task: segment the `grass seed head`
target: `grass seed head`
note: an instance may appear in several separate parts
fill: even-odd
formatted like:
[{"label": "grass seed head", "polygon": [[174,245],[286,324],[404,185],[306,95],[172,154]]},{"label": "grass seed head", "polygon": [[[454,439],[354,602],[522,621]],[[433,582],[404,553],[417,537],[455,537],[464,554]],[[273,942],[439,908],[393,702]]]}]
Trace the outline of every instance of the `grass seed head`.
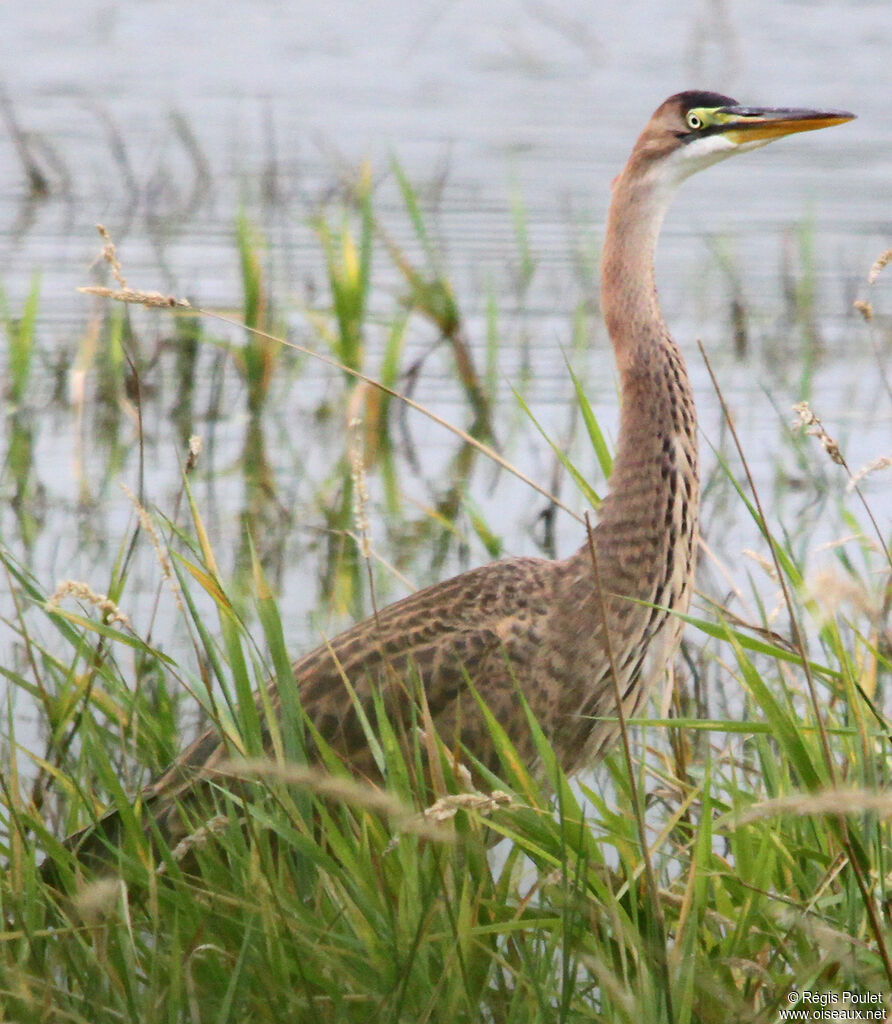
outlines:
[{"label": "grass seed head", "polygon": [[881,272],[892,260],[892,248],[886,250],[876,259],[869,272],[868,277],[868,284],[873,285]]},{"label": "grass seed head", "polygon": [[139,501],[135,494],[122,482],[121,489],[134,506],[141,525],[150,538],[160,565],[164,577],[168,584],[177,606],[178,610],[182,611],[183,607],[181,591],[165,547],[160,537],[149,512]]},{"label": "grass seed head", "polygon": [[856,300],[852,303],[854,308],[859,311],[865,321],[868,322],[872,321],[873,317],[873,307],[871,303],[863,300]]},{"label": "grass seed head", "polygon": [[826,452],[833,462],[845,467],[845,461],[837,443],[825,430],[821,421],[810,408],[808,403],[804,401],[794,404],[793,408],[800,420],[793,428],[805,428],[808,435],[817,437]]},{"label": "grass seed head", "polygon": [[78,292],[114,299],[125,303],[138,304],[153,308],[192,308],[187,300],[153,291],[143,291],[130,288],[123,274],[122,266],[117,256],[116,248],[110,234],[103,224],[98,224],[97,229],[104,242],[102,257],[111,269],[112,274],[119,287],[116,289],[103,286],[87,286],[78,288]]},{"label": "grass seed head", "polygon": [[90,882],[79,889],[73,901],[73,907],[84,922],[88,924],[100,924],[111,916],[125,890],[122,880],[111,877],[103,877]]},{"label": "grass seed head", "polygon": [[110,599],[105,595],[97,593],[85,581],[65,580],[58,584],[55,591],[45,603],[48,610],[58,609],[65,598],[70,597],[91,605],[101,612],[107,624],[119,623],[132,632],[132,625],[127,615]]},{"label": "grass seed head", "polygon": [[847,491],[851,491],[867,476],[873,473],[881,471],[892,466],[892,452],[888,455],[880,456],[865,465],[852,475],[847,485]]},{"label": "grass seed head", "polygon": [[185,470],[188,474],[195,466],[201,453],[203,446],[203,441],[201,437],[197,435],[193,435],[189,438],[188,447],[188,453],[185,465]]}]

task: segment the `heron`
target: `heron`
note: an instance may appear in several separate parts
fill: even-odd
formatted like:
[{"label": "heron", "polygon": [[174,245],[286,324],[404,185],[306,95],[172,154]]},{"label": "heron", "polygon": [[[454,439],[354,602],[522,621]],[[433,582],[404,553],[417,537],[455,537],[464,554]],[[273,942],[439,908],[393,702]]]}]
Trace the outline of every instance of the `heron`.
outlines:
[{"label": "heron", "polygon": [[[366,731],[379,705],[403,725],[420,722],[419,699],[445,750],[497,771],[499,758],[481,701],[502,725],[520,757],[533,765],[538,751],[519,697],[523,698],[568,774],[595,762],[615,737],[617,715],[634,716],[664,672],[679,642],[694,583],[697,551],[699,491],[696,409],[685,362],[666,325],[655,287],[654,251],[666,210],[678,186],[693,173],[789,134],[838,125],[854,118],[848,111],[746,107],[730,97],[707,91],[684,91],[670,97],[655,110],[613,185],[601,265],[601,305],[619,376],[621,408],[617,447],[607,493],[597,520],[577,551],[562,559],[515,557],[494,561],[418,591],[353,626],[294,662],[293,684],[308,723],[307,756],[319,759],[319,738],[359,776],[375,780],[379,774]],[[171,843],[189,832],[189,817],[183,810],[207,776],[231,756],[231,747],[214,726],[198,737],[141,795],[141,806]],[[282,698],[274,681],[257,705],[261,715],[281,713]],[[96,826],[74,837],[73,850],[96,848]]]}]

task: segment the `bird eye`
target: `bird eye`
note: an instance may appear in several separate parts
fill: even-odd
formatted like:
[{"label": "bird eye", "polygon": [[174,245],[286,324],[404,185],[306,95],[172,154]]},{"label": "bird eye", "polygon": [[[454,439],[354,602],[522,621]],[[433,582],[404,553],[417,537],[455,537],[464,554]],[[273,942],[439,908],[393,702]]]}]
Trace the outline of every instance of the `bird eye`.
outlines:
[{"label": "bird eye", "polygon": [[689,111],[686,116],[686,123],[689,128],[693,130],[698,130],[703,126],[703,122],[700,116],[693,111]]}]

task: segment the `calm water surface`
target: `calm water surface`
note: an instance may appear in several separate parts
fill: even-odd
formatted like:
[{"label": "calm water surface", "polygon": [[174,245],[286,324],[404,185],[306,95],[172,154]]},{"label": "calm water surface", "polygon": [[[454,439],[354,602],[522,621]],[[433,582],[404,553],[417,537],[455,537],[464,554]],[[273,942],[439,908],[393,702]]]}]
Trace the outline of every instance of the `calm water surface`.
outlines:
[{"label": "calm water surface", "polygon": [[[691,365],[706,440],[727,451],[716,400],[694,343],[708,347],[770,508],[792,520],[827,515],[843,485],[817,455],[804,468],[786,436],[792,401],[809,396],[855,467],[892,449],[892,409],[880,370],[890,354],[884,320],[868,331],[851,311],[873,259],[892,243],[892,120],[892,9],[887,2],[530,3],[232,2],[67,3],[45,0],[5,15],[2,48],[7,131],[0,141],[0,282],[12,313],[20,311],[36,273],[41,274],[37,357],[22,408],[33,447],[30,531],[13,511],[12,409],[6,410],[0,539],[21,556],[49,590],[60,577],[87,578],[101,591],[134,516],[118,484],[138,487],[139,469],[132,401],[103,422],[88,342],[94,306],[75,289],[90,281],[99,248],[93,225],[102,220],[116,237],[130,284],[187,295],[201,306],[238,310],[243,299],[233,226],[240,208],[264,235],[272,292],[295,341],[322,348],[303,311],[327,302],[324,272],[310,218],[330,199],[341,172],[368,159],[376,182],[375,208],[396,243],[419,254],[388,165],[394,155],[420,190],[480,366],[485,362],[488,302],[498,306],[497,418],[504,453],[580,512],[584,500],[555,471],[551,451],[518,409],[513,389],[519,389],[544,426],[586,467],[594,463],[572,426],[569,357],[609,435],[616,432],[615,378],[606,337],[594,314],[574,342],[573,315],[590,300],[611,181],[650,112],[667,94],[693,86],[727,92],[745,102],[849,108],[860,115],[851,126],[794,139],[720,167],[687,183],[667,221],[657,264],[663,306]],[[330,467],[343,455],[345,386],[337,373],[305,359],[286,368],[269,402],[264,446],[274,498],[262,510],[293,648],[298,649],[339,617],[318,615],[326,525],[321,510],[340,484]],[[207,440],[198,493],[223,565],[232,569],[250,504],[242,459],[248,426],[244,389],[226,357],[209,344],[196,363],[192,429]],[[381,481],[372,479],[375,546],[417,583],[489,557],[463,517],[464,540],[439,562],[427,550],[410,559],[411,533],[447,486],[458,449],[454,437],[410,414],[397,452],[402,521],[388,524]],[[169,513],[179,486],[180,440],[171,412],[179,387],[168,317],[134,314],[143,368],[146,499]],[[541,503],[513,478],[478,463],[461,488],[515,554],[541,551]],[[446,352],[424,361],[413,395],[462,427],[471,417]],[[703,512],[707,538],[732,569],[759,540],[750,524],[728,519],[718,486]],[[143,628],[150,618],[158,572],[148,551],[137,561],[128,608]],[[383,252],[375,256],[373,309],[392,320],[403,284]],[[888,475],[869,484],[871,503],[888,532],[892,498]],[[46,178],[48,196],[30,195],[17,138]],[[405,366],[429,348],[433,332],[415,321],[408,333]],[[736,298],[746,312],[747,351],[734,354],[731,311]],[[578,542],[578,526],[559,515],[556,548],[564,554]],[[517,210],[522,210],[533,276],[524,290]],[[892,310],[892,271],[870,295],[879,310]],[[367,366],[376,371],[385,331],[369,331]],[[177,642],[163,609],[154,632],[172,650]],[[12,636],[0,631],[0,659],[18,659]],[[796,292],[808,295],[806,317],[793,310]],[[809,490],[822,475],[827,488],[821,501]],[[716,461],[703,443],[708,479]],[[828,514],[827,540],[838,527]]]}]

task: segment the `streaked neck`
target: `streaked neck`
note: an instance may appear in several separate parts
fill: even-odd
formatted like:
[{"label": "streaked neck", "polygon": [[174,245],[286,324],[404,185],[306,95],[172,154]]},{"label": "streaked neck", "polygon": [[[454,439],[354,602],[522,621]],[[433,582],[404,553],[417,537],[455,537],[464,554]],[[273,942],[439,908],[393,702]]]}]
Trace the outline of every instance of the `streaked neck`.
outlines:
[{"label": "streaked neck", "polygon": [[602,260],[602,309],[621,375],[633,363],[647,354],[641,351],[651,347],[655,330],[668,334],[657,299],[654,272],[654,253],[661,226],[674,189],[652,175],[639,175],[634,164],[630,164],[614,182]]}]

